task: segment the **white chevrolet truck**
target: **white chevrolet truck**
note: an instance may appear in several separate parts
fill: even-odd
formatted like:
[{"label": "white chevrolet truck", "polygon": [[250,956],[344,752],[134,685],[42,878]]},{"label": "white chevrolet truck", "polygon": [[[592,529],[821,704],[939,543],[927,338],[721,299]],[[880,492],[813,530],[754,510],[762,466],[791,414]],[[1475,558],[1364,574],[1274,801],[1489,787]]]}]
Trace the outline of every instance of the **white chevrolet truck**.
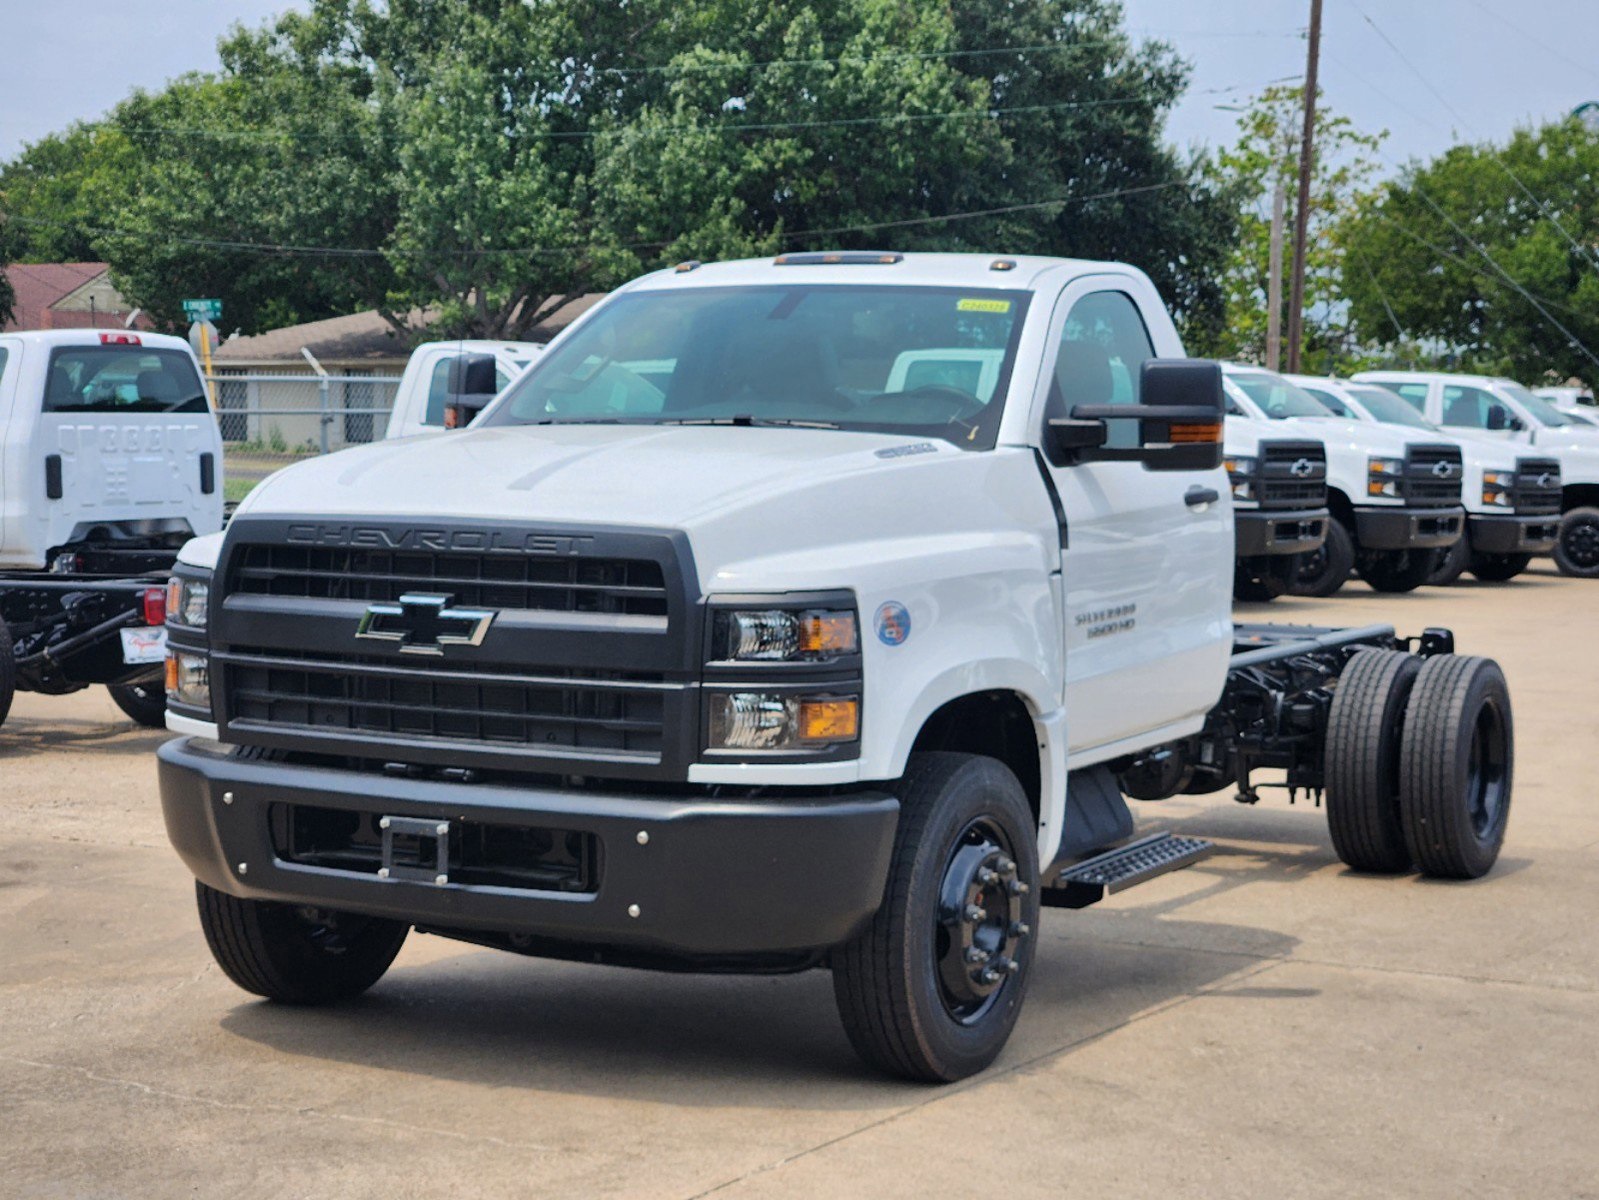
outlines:
[{"label": "white chevrolet truck", "polygon": [[463,428],[472,421],[488,403],[529,365],[545,347],[537,343],[475,339],[460,339],[423,343],[412,352],[396,388],[395,398],[385,430],[386,440]]},{"label": "white chevrolet truck", "polygon": [[1308,558],[1322,550],[1329,522],[1326,451],[1322,441],[1285,436],[1280,425],[1229,411],[1225,421],[1224,449],[1235,517],[1234,599],[1247,602],[1264,602],[1278,598],[1292,590]]},{"label": "white chevrolet truck", "polygon": [[164,723],[165,588],[180,545],[222,528],[222,443],[193,351],[178,338],[137,331],[71,330],[0,333],[0,722],[5,719],[17,690],[61,695],[104,683],[118,706],[136,721],[158,729]]},{"label": "white chevrolet truck", "polygon": [[1222,389],[1217,365],[1188,359],[1156,291],[1141,272],[1115,263],[843,251],[671,269],[625,285],[576,322],[467,431],[359,448],[277,472],[249,496],[225,533],[187,547],[172,586],[170,740],[158,757],[169,838],[196,879],[200,921],[218,964],[242,988],[285,1003],[334,1003],[376,983],[412,929],[522,954],[661,969],[760,972],[830,969],[845,1030],[866,1061],[904,1078],[951,1081],[984,1068],[1009,1038],[1035,970],[1041,906],[1079,908],[1206,854],[1203,840],[1135,829],[1125,799],[1233,789],[1249,803],[1268,785],[1323,793],[1337,855],[1363,870],[1475,878],[1496,861],[1511,801],[1512,716],[1503,676],[1491,659],[1455,656],[1449,632],[1233,625],[1234,512],[1222,455]]}]

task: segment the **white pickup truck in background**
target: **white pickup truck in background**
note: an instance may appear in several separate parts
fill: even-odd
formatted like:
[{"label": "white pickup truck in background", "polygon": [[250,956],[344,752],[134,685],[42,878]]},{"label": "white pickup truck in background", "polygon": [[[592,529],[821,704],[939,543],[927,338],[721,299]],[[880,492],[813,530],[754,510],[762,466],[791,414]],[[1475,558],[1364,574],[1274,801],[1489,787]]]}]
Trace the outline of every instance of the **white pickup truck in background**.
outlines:
[{"label": "white pickup truck in background", "polygon": [[828,968],[846,1033],[865,1060],[902,1078],[956,1080],[993,1062],[1015,1026],[1037,962],[1041,905],[1077,909],[1207,854],[1203,840],[1135,828],[1124,794],[1150,800],[1230,788],[1251,804],[1267,786],[1323,791],[1335,850],[1357,870],[1481,877],[1498,856],[1511,801],[1512,713],[1503,675],[1490,659],[1455,656],[1449,632],[1233,625],[1234,505],[1223,458],[1223,393],[1218,365],[1189,358],[1151,281],[1117,262],[846,251],[662,270],[617,290],[575,322],[470,428],[450,437],[364,446],[283,469],[250,494],[223,535],[184,549],[173,582],[171,740],[158,756],[166,831],[197,883],[199,918],[217,963],[243,989],[295,1004],[333,1003],[376,984],[412,929],[527,955],[675,970],[769,972]]},{"label": "white pickup truck in background", "polygon": [[426,343],[417,347],[409,358],[397,388],[394,405],[384,435],[387,440],[464,427],[545,349],[540,343],[459,339]]}]

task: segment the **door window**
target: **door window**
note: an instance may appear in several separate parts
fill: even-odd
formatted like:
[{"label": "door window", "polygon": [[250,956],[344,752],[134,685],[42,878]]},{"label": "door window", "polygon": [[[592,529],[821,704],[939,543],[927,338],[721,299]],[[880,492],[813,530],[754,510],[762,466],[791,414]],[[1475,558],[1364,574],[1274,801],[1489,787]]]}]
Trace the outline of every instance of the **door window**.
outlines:
[{"label": "door window", "polygon": [[1505,406],[1487,390],[1465,385],[1448,385],[1443,391],[1442,425],[1479,429],[1504,428],[1503,420],[1495,424],[1490,424],[1490,415],[1496,408],[1505,413]]},{"label": "door window", "polygon": [[1358,419],[1351,408],[1333,393],[1327,390],[1315,387],[1301,385],[1303,390],[1309,394],[1335,415],[1347,419]]},{"label": "door window", "polygon": [[1427,384],[1418,382],[1404,383],[1377,380],[1375,383],[1398,396],[1419,412],[1425,412],[1429,389]]},{"label": "door window", "polygon": [[[1156,354],[1141,315],[1130,297],[1116,290],[1086,294],[1073,305],[1066,319],[1051,383],[1047,417],[1066,417],[1075,405],[1138,405],[1142,364]],[[1129,420],[1107,421],[1107,447],[1130,448],[1139,445],[1139,423]]]}]

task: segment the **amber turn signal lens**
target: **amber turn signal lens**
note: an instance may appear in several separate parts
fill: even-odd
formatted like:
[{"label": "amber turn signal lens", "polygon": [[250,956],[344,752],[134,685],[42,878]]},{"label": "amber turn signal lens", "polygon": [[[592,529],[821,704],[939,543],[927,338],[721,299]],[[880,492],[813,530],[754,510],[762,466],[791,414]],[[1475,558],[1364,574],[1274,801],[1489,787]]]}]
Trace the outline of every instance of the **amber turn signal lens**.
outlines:
[{"label": "amber turn signal lens", "polygon": [[856,624],[854,614],[842,612],[830,613],[808,613],[801,618],[800,627],[799,650],[807,654],[851,654],[857,651]]},{"label": "amber turn signal lens", "polygon": [[1216,443],[1222,441],[1222,425],[1218,423],[1174,423],[1170,426],[1169,441],[1174,444]]},{"label": "amber turn signal lens", "polygon": [[842,741],[853,740],[858,736],[859,724],[858,701],[853,699],[831,699],[827,700],[805,700],[801,702],[799,727],[802,741]]},{"label": "amber turn signal lens", "polygon": [[175,655],[168,654],[165,660],[165,690],[169,693],[175,692],[178,684],[178,665]]}]

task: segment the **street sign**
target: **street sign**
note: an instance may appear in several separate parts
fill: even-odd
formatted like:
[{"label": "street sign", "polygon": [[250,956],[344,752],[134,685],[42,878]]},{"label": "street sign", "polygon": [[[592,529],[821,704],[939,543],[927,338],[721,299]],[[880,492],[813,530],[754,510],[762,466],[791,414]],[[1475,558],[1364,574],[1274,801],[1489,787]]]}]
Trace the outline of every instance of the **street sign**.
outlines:
[{"label": "street sign", "polygon": [[191,321],[216,321],[220,319],[222,314],[222,303],[220,299],[211,298],[187,299],[182,301],[182,307],[185,314]]},{"label": "street sign", "polygon": [[197,356],[201,358],[209,371],[209,359],[220,346],[220,338],[217,328],[208,321],[191,324],[188,334],[188,339]]}]

